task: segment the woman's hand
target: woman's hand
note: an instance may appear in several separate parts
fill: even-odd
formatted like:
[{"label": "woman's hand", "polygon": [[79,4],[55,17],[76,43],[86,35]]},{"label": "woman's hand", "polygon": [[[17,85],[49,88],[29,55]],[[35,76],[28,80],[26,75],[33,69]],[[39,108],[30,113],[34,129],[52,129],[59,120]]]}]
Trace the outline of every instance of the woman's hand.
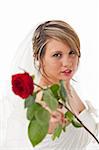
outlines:
[{"label": "woman's hand", "polygon": [[48,133],[51,134],[53,133],[58,124],[61,124],[64,128],[65,123],[66,125],[66,120],[63,113],[60,111],[58,110],[53,112],[52,111],[51,116],[49,124],[49,128]]},{"label": "woman's hand", "polygon": [[64,127],[64,126],[69,124],[69,122],[64,116],[64,112],[65,114],[66,110],[64,110],[64,107],[60,105],[59,104],[59,108],[55,111],[52,111],[45,102],[40,100],[41,101],[36,101],[39,103],[47,110],[48,110],[51,116],[49,123],[49,127],[48,132],[49,134],[53,134],[53,133],[55,129],[58,125],[59,124],[63,125],[61,126]]}]

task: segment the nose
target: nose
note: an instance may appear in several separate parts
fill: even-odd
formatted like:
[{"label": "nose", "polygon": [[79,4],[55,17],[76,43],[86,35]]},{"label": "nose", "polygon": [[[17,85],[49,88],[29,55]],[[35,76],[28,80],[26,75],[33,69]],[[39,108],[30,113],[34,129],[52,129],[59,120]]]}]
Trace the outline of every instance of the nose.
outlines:
[{"label": "nose", "polygon": [[65,55],[62,60],[63,67],[70,67],[72,64],[72,62],[68,55]]}]

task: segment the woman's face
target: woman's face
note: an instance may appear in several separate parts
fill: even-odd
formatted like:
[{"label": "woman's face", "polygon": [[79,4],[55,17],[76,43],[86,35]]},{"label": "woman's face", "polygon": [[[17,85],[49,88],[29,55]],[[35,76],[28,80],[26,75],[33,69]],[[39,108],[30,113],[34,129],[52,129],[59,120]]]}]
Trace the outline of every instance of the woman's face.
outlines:
[{"label": "woman's face", "polygon": [[43,58],[43,66],[44,70],[49,78],[55,83],[59,81],[60,80],[64,80],[68,83],[72,78],[74,74],[77,69],[79,59],[77,55],[77,52],[75,50],[71,50],[69,46],[65,43],[62,42],[62,41],[54,39],[50,39],[46,46],[46,50],[45,54]]}]

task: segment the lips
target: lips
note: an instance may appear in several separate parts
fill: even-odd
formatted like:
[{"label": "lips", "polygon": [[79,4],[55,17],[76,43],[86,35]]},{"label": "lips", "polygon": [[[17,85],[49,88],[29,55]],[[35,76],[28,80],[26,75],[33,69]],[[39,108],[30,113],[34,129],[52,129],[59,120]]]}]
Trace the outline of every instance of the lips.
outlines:
[{"label": "lips", "polygon": [[71,75],[72,71],[71,69],[67,69],[61,72],[67,76]]}]

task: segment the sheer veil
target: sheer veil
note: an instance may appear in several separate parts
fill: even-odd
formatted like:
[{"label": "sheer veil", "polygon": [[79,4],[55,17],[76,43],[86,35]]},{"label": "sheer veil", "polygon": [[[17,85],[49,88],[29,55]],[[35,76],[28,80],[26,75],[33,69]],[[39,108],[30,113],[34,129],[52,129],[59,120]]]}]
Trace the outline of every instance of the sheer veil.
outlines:
[{"label": "sheer veil", "polygon": [[[25,71],[29,73],[30,74],[34,74],[35,76],[35,82],[37,83],[39,80],[40,75],[36,68],[35,69],[33,54],[32,42],[32,38],[34,31],[34,29],[32,29],[25,38],[19,46],[12,61],[9,73],[8,74],[9,78],[6,84],[6,88],[5,93],[7,93],[3,96],[2,100],[3,108],[1,126],[2,132],[1,141],[3,141],[3,143],[4,147],[0,149],[6,149],[6,145],[10,145],[10,141],[13,146],[15,146],[16,145],[20,147],[20,145],[23,147],[22,145],[24,145],[24,138],[21,145],[19,141],[20,140],[26,135],[23,135],[22,136],[21,125],[19,130],[21,134],[19,135],[15,131],[15,129],[19,127],[19,125],[17,126],[18,121],[23,121],[23,124],[27,124],[27,121],[23,118],[26,118],[26,115],[24,107],[24,102],[20,97],[15,95],[12,91],[11,84],[11,76],[14,74],[18,73],[22,73]],[[16,141],[13,142],[14,138],[15,135],[16,137]],[[10,139],[9,134],[11,135],[13,139]],[[18,136],[19,136],[19,140],[18,141]],[[10,126],[11,124],[11,128]],[[13,129],[12,127],[13,125]]]}]

